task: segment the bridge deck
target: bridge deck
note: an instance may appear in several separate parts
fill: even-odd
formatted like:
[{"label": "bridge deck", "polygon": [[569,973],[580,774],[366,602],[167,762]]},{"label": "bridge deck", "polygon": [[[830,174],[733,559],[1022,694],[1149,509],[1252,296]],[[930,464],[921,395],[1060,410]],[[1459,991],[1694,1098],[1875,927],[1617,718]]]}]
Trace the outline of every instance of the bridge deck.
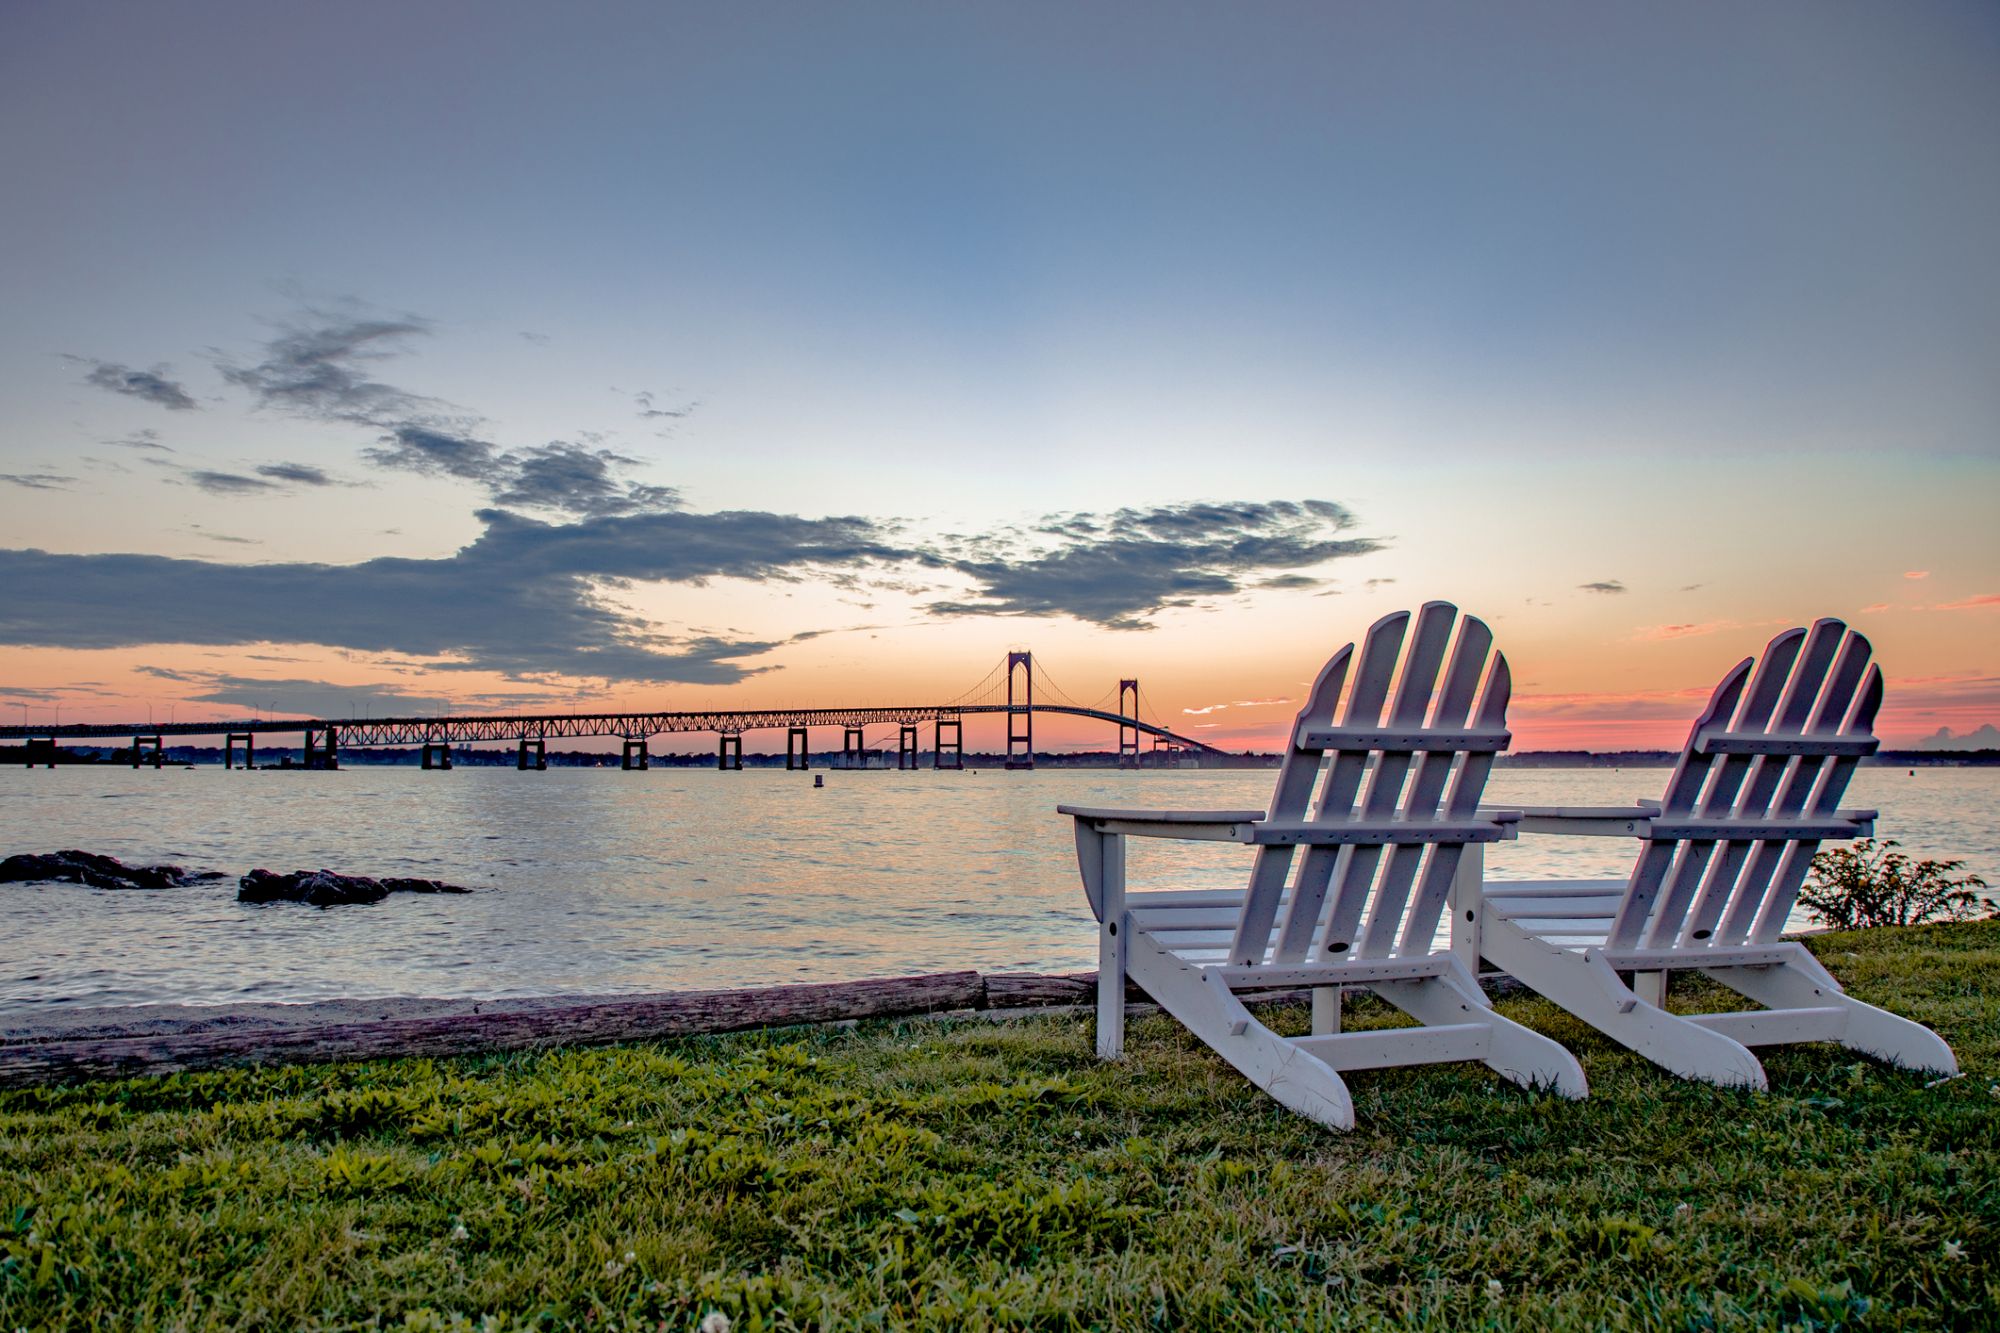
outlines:
[{"label": "bridge deck", "polygon": [[[913,724],[1011,711],[1006,704],[964,704],[758,710],[727,710],[373,718],[264,718],[168,723],[69,724],[58,726],[0,725],[0,740],[57,739],[127,739],[139,736],[212,736],[247,733],[268,735],[334,731],[343,746],[446,744],[616,736],[634,740],[668,733],[713,732],[731,736],[758,729]],[[1036,703],[1013,710],[1084,717],[1122,726],[1203,752],[1220,752],[1206,743],[1120,713],[1073,705]]]}]

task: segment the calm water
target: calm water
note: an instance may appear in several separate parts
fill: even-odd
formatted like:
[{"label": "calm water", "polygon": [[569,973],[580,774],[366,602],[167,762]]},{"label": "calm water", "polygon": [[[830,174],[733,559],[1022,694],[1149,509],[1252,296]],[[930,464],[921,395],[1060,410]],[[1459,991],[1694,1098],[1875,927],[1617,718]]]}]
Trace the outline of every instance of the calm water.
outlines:
[{"label": "calm water", "polygon": [[[83,768],[0,771],[0,853],[73,847],[230,872],[229,882],[152,893],[96,891],[72,885],[0,885],[0,1012],[59,1005],[300,1000],[345,996],[489,996],[631,991],[903,974],[959,968],[1059,971],[1094,965],[1094,931],[1076,877],[1068,821],[1053,814],[1058,801],[1161,807],[1261,807],[1271,788],[1270,771],[1119,773],[1109,771],[826,773],[826,788],[782,771],[453,770],[355,768],[332,774]],[[1846,804],[1882,810],[1878,832],[1923,855],[1959,857],[2000,886],[2000,771],[1862,769]],[[330,909],[236,903],[233,877],[255,866],[444,878],[482,891],[468,897],[397,896],[379,905]],[[1487,789],[1491,803],[1617,803],[1660,793],[1668,770],[1502,770]],[[1633,849],[1625,840],[1527,837],[1489,856],[1493,877],[1624,875]],[[1236,884],[1250,854],[1242,847],[1131,841],[1134,885]]]}]

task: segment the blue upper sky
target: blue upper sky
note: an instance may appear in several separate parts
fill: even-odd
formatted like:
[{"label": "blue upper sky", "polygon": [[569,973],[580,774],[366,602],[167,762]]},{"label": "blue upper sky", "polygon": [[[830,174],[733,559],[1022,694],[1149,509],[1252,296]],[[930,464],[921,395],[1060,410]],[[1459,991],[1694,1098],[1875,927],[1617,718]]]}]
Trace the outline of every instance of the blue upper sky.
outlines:
[{"label": "blue upper sky", "polygon": [[[2000,426],[2000,10],[1989,4],[726,5],[17,3],[0,10],[0,515],[26,611],[0,612],[0,679],[38,699],[106,643],[81,621],[119,617],[127,568],[62,562],[113,554],[155,557],[146,594],[212,602],[216,578],[254,563],[274,605],[294,598],[305,568],[406,558],[426,596],[456,603],[474,586],[598,625],[612,681],[714,681],[773,666],[848,673],[824,632],[893,628],[915,672],[1029,636],[1111,675],[1133,648],[1103,628],[1155,627],[1143,652],[1261,697],[1256,664],[1214,650],[1218,615],[1295,673],[1378,610],[1433,594],[1507,608],[1550,661],[1615,666],[1626,644],[1768,632],[1769,622],[1875,606],[1913,674],[1959,681],[1929,720],[2000,713],[1992,676]],[[469,636],[397,631],[374,576],[313,583],[333,622],[378,614],[379,632],[284,637],[310,678],[438,668],[425,689],[588,678],[573,653],[502,660]],[[708,532],[723,511],[749,511],[773,546],[712,567],[609,552]],[[480,552],[517,549],[522,518],[564,531],[563,587],[494,585]],[[257,630],[224,614],[149,630],[180,674],[211,673],[171,645],[255,643]],[[1188,547],[1170,516],[1197,502],[1330,502],[1318,519],[1245,508]],[[829,560],[817,521],[833,516],[864,551]],[[630,669],[632,639],[690,671]],[[1664,669],[1709,678],[1713,645]],[[106,668],[104,709],[139,696]],[[65,611],[63,589],[103,585],[98,602]]]}]

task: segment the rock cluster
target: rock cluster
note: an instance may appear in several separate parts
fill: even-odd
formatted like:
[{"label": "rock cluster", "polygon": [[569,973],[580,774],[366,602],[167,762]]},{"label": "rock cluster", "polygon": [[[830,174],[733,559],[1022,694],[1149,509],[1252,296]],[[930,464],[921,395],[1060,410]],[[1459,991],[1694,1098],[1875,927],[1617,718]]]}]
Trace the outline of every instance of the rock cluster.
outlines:
[{"label": "rock cluster", "polygon": [[66,850],[45,854],[17,854],[0,861],[0,882],[66,882],[106,889],[159,889],[224,879],[222,872],[208,871],[191,872],[175,865],[129,866],[114,857],[77,850]]},{"label": "rock cluster", "polygon": [[291,901],[322,907],[345,904],[378,902],[393,892],[464,894],[472,890],[440,881],[415,878],[379,878],[345,875],[323,869],[280,874],[264,869],[254,869],[239,880],[238,901],[256,903]]}]

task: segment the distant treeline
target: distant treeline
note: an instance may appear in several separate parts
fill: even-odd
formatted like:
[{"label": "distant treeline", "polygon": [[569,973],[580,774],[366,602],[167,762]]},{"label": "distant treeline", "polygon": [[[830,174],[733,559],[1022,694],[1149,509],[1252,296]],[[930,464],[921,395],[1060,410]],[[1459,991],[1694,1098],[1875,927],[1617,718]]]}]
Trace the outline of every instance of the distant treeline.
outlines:
[{"label": "distant treeline", "polygon": [[[1549,750],[1501,754],[1496,761],[1499,766],[1533,768],[1635,768],[1672,766],[1678,753],[1664,750],[1619,751]],[[1862,761],[1864,765],[1902,768],[2000,766],[2000,749],[1969,751],[1886,750]],[[1276,767],[1280,755],[1268,752],[1200,754],[1145,751],[1140,762],[1143,768],[1223,769]],[[418,766],[420,754],[415,747],[354,748],[339,750],[341,766]],[[59,745],[53,754],[58,764],[130,765],[131,749],[123,746]],[[1117,768],[1119,758],[1113,750],[1078,752],[1035,752],[1037,768]],[[456,747],[451,754],[452,766],[511,768],[517,764],[517,752],[511,745],[500,748]],[[582,768],[618,768],[622,762],[618,753],[548,750],[547,767]],[[705,749],[687,752],[654,752],[648,757],[651,768],[714,768],[716,752]],[[224,756],[221,747],[169,746],[163,750],[164,765],[221,765]],[[257,768],[303,769],[302,748],[273,743],[256,747]],[[963,768],[1000,768],[1006,759],[1000,752],[965,752]],[[855,767],[895,769],[895,750],[870,749]],[[744,752],[744,768],[784,768],[784,755]],[[813,770],[848,767],[841,751],[815,752],[809,761]],[[29,763],[28,747],[0,745],[0,767]],[[918,768],[932,768],[933,753],[925,750],[918,755]],[[47,751],[36,750],[33,764],[47,763]]]}]

